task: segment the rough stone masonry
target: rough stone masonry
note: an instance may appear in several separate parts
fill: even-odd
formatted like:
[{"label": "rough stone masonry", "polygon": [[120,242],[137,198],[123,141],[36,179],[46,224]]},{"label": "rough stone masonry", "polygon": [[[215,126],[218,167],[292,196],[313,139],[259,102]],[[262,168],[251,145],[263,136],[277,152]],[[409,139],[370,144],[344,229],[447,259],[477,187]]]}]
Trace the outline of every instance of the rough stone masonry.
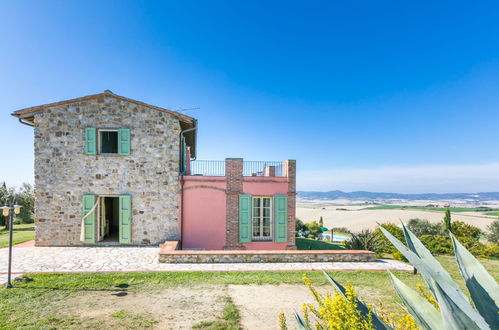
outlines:
[{"label": "rough stone masonry", "polygon": [[[179,156],[179,140],[180,126],[179,119],[171,114],[109,96],[74,103],[52,107],[34,114],[35,136],[35,197],[36,245],[81,245],[80,234],[82,215],[82,195],[86,193],[98,195],[111,195],[130,194],[132,198],[132,244],[158,244],[168,240],[178,240],[177,218],[178,214],[177,191]],[[122,127],[130,128],[130,155],[86,155],[85,150],[85,127],[117,128]]]}]

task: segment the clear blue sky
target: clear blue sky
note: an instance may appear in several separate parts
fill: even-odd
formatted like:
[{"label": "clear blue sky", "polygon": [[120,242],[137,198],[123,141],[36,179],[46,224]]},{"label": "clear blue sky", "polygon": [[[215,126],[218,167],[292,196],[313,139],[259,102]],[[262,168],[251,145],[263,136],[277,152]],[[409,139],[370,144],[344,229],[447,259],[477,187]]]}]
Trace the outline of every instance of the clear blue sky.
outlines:
[{"label": "clear blue sky", "polygon": [[499,4],[495,1],[410,2],[406,1],[274,1],[87,1],[1,1],[0,9],[0,180],[16,185],[23,181],[33,181],[33,130],[20,124],[8,114],[17,109],[109,90],[118,94],[172,109],[201,107],[189,113],[199,119],[199,159],[221,159],[238,156],[253,160],[297,159],[300,190],[360,190],[406,192],[447,192],[499,191]]}]

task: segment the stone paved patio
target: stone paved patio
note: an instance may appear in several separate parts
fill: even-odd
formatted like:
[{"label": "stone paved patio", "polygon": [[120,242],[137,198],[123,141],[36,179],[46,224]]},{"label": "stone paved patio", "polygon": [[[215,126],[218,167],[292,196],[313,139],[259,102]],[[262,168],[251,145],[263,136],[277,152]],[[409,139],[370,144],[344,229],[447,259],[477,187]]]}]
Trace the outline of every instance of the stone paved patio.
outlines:
[{"label": "stone paved patio", "polygon": [[[31,272],[103,272],[130,271],[255,271],[278,270],[401,270],[408,271],[412,270],[412,266],[395,260],[379,260],[375,262],[356,262],[268,263],[200,264],[172,264],[158,263],[158,254],[159,248],[153,247],[38,247],[28,246],[26,247],[14,247],[13,252],[13,265],[12,270],[15,275]],[[0,282],[5,282],[6,276],[8,256],[8,248],[0,248]]]}]

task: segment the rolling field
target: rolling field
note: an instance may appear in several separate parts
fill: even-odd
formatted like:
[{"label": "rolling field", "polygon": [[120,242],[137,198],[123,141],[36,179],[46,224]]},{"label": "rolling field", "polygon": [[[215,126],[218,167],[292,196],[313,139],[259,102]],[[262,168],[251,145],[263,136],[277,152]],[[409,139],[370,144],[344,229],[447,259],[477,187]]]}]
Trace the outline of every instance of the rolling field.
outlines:
[{"label": "rolling field", "polygon": [[[321,203],[298,203],[297,208],[297,217],[305,222],[309,222],[313,220],[317,220],[322,216],[324,220],[324,225],[329,228],[340,227],[345,227],[353,231],[359,231],[362,229],[374,229],[378,223],[382,223],[389,222],[394,223],[405,222],[413,218],[426,219],[433,223],[440,222],[443,218],[444,214],[444,210],[439,210],[411,207],[402,208],[399,206],[376,207],[356,206],[349,205],[343,206],[334,205],[334,206]],[[461,221],[475,226],[483,230],[493,221],[499,218],[494,215],[486,214],[486,212],[477,212],[472,208],[467,212],[461,208],[457,211],[452,212],[452,221]]]}]

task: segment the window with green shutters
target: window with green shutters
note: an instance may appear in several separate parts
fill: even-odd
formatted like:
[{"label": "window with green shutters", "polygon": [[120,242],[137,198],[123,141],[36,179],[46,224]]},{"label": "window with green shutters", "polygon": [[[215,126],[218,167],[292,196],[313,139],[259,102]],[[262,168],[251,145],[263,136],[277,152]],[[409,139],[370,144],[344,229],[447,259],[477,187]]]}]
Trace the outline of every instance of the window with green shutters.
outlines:
[{"label": "window with green shutters", "polygon": [[273,239],[276,242],[283,243],[287,242],[287,195],[263,196],[256,196],[241,194],[239,197],[239,243],[248,243],[254,241],[268,241]]},{"label": "window with green shutters", "polygon": [[85,130],[85,153],[89,155],[130,155],[130,128],[105,128],[87,127]]}]

